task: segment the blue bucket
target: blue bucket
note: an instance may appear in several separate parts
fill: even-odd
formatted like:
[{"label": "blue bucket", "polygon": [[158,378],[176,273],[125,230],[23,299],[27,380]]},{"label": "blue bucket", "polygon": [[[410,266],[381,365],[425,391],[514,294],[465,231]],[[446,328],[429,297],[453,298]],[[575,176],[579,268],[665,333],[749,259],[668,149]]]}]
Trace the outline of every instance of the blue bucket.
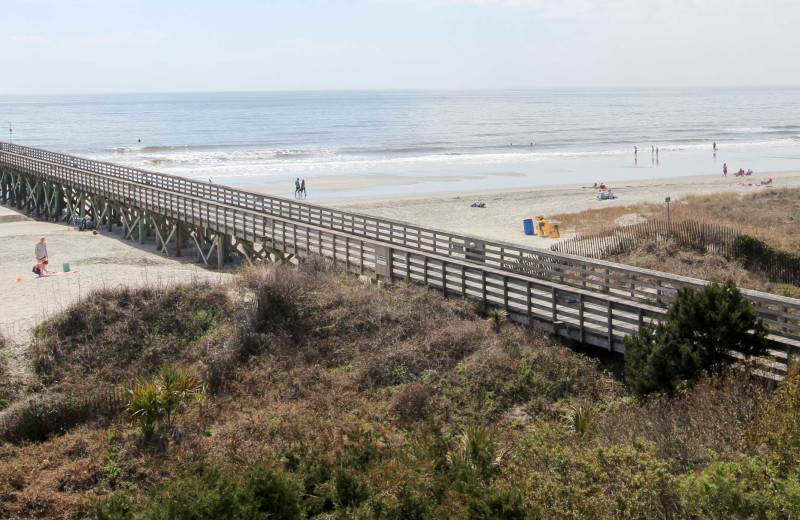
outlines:
[{"label": "blue bucket", "polygon": [[523,222],[524,231],[526,235],[534,235],[534,227],[533,220],[531,219],[524,219]]}]

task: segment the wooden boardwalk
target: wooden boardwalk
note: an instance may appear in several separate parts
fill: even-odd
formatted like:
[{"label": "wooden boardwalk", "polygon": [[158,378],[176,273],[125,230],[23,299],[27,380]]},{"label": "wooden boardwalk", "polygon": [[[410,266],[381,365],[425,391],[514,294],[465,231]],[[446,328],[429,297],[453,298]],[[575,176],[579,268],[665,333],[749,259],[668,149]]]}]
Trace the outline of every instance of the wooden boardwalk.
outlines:
[{"label": "wooden boardwalk", "polygon": [[[351,271],[388,280],[404,280],[426,284],[445,292],[477,299],[488,305],[507,308],[515,320],[530,323],[566,338],[623,353],[622,337],[636,331],[641,324],[661,317],[680,286],[702,287],[705,281],[546,250],[517,246],[277,197],[266,196],[223,186],[7,143],[0,143],[0,202],[16,206],[32,215],[53,220],[67,220],[86,215],[108,229],[119,226],[125,238],[153,236],[160,251],[180,255],[193,243],[201,261],[221,263],[233,253],[253,262],[292,255],[300,260],[320,256],[334,261]],[[788,356],[800,354],[800,300],[751,291],[743,291],[770,329],[775,348],[771,368],[777,375],[785,371]]]}]

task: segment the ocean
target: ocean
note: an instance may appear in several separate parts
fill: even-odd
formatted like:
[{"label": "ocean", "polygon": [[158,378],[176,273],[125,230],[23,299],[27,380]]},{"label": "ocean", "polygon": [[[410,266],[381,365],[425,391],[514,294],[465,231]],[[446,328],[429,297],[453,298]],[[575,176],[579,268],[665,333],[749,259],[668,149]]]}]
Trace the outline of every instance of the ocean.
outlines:
[{"label": "ocean", "polygon": [[[217,183],[272,186],[275,193],[290,196],[296,177],[307,179],[311,199],[324,199],[412,193],[493,189],[683,176],[721,174],[723,162],[732,171],[751,168],[757,173],[800,170],[800,88],[696,88],[688,89],[623,90],[387,91],[135,94],[59,96],[0,96],[0,139]],[[358,187],[346,181],[359,178]]]}]

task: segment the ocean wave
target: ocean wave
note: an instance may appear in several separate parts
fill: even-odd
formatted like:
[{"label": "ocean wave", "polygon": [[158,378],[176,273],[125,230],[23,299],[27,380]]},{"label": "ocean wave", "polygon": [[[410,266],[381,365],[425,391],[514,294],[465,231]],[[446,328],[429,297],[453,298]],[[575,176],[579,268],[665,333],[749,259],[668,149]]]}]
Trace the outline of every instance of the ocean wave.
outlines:
[{"label": "ocean wave", "polygon": [[106,148],[102,151],[120,154],[125,153],[142,153],[165,152],[178,152],[190,150],[207,150],[230,149],[253,148],[261,145],[257,143],[227,143],[223,144],[181,145],[147,145],[119,146]]},{"label": "ocean wave", "polygon": [[734,134],[761,133],[779,133],[794,130],[793,125],[783,125],[785,126],[773,127],[743,127],[725,128],[721,130],[724,132]]}]

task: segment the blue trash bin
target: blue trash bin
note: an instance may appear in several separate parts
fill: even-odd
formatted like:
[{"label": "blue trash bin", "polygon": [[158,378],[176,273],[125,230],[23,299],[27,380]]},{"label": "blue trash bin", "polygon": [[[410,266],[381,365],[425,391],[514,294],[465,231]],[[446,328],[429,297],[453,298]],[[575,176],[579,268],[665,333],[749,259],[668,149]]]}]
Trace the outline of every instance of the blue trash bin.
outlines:
[{"label": "blue trash bin", "polygon": [[524,231],[526,235],[534,235],[534,228],[533,219],[524,219],[523,222]]}]

